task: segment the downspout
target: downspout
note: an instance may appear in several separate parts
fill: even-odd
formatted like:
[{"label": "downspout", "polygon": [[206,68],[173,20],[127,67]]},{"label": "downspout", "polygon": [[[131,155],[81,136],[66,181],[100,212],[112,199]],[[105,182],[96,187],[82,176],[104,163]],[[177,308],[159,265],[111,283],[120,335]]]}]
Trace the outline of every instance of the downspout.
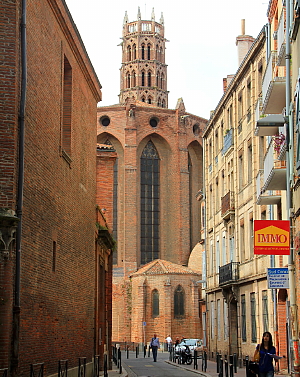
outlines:
[{"label": "downspout", "polygon": [[16,213],[19,220],[16,235],[16,255],[15,278],[15,288],[13,314],[13,343],[11,365],[11,375],[16,377],[18,373],[19,351],[20,304],[20,300],[21,252],[22,226],[23,194],[24,186],[24,155],[25,133],[25,116],[26,102],[27,80],[27,68],[26,23],[26,0],[22,0],[21,6],[20,33],[21,70],[21,91],[20,100],[19,117],[18,121],[19,125],[19,153],[18,157],[19,161],[18,172],[18,181],[17,204]]},{"label": "downspout", "polygon": [[291,57],[290,52],[290,1],[288,0],[286,2],[286,57],[285,55],[286,63],[286,105],[285,118],[287,143],[286,152],[286,190],[287,212],[287,218],[290,222],[290,230],[291,234],[290,239],[290,253],[288,257],[288,264],[290,291],[290,321],[293,349],[293,358],[294,372],[295,376],[299,376],[299,354],[298,321],[296,300],[295,277],[295,270],[293,250],[292,223],[292,219],[291,215],[292,211],[292,199],[290,182],[291,170],[291,161],[293,161],[293,154],[291,153],[293,150],[293,127],[290,127],[290,122],[289,118],[290,110],[290,93],[291,89],[290,78],[290,61]]}]

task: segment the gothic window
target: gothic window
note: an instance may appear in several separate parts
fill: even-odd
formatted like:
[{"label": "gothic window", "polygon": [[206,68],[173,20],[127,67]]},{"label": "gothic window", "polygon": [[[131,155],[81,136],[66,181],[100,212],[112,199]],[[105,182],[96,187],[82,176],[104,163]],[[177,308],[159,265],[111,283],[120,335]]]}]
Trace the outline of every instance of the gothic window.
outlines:
[{"label": "gothic window", "polygon": [[127,61],[131,61],[131,46],[128,46],[127,49]]},{"label": "gothic window", "polygon": [[161,99],[159,97],[157,105],[159,107],[161,107]]},{"label": "gothic window", "polygon": [[162,73],[161,77],[160,88],[163,89],[164,89],[164,74]]},{"label": "gothic window", "polygon": [[184,306],[185,296],[184,291],[181,285],[178,285],[178,286],[175,291],[174,296],[174,317],[177,318],[184,316]]},{"label": "gothic window", "polygon": [[162,108],[166,108],[166,103],[164,98],[162,101],[162,105],[161,106]]},{"label": "gothic window", "polygon": [[141,47],[142,47],[142,60],[146,59],[145,58],[145,46],[143,43]]},{"label": "gothic window", "polygon": [[130,73],[128,72],[126,76],[127,89],[128,88],[130,88]]},{"label": "gothic window", "polygon": [[158,59],[162,62],[163,62],[162,55],[162,47],[160,47],[159,53],[160,59]]},{"label": "gothic window", "polygon": [[159,293],[157,289],[154,289],[152,292],[152,317],[156,317],[159,316]]},{"label": "gothic window", "polygon": [[160,74],[158,71],[156,78],[156,86],[159,87],[160,83]]},{"label": "gothic window", "polygon": [[133,44],[132,49],[132,60],[136,60],[136,44]]},{"label": "gothic window", "polygon": [[143,96],[141,100],[143,101],[141,102],[145,102],[145,97]]},{"label": "gothic window", "polygon": [[149,71],[148,74],[148,87],[152,86],[151,85],[151,71]]},{"label": "gothic window", "polygon": [[158,60],[159,56],[158,57],[159,53],[159,49],[158,45],[156,45],[156,49],[155,52],[156,56],[156,60]]},{"label": "gothic window", "polygon": [[152,102],[151,97],[149,97],[148,100],[148,104],[151,104]]},{"label": "gothic window", "polygon": [[136,85],[136,74],[134,70],[132,73],[132,87],[135,87]]},{"label": "gothic window", "polygon": [[152,141],[149,141],[142,152],[140,169],[141,175],[141,232],[140,236],[141,244],[141,264],[145,264],[151,261],[159,258],[159,193],[160,161],[158,153]]},{"label": "gothic window", "polygon": [[148,54],[147,59],[150,60],[151,58],[151,46],[149,43],[147,46],[147,52]]},{"label": "gothic window", "polygon": [[145,73],[146,72],[142,71],[142,81],[141,86],[145,86]]}]

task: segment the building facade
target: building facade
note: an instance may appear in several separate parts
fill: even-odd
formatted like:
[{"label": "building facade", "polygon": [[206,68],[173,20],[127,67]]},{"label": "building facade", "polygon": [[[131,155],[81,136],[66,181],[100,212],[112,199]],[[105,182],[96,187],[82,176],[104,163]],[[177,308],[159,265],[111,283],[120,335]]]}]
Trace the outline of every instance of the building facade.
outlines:
[{"label": "building facade", "polygon": [[[167,74],[165,59],[165,44],[163,18],[157,23],[152,12],[151,21],[142,21],[138,10],[137,21],[129,22],[126,13],[123,26],[122,59],[120,91],[120,104],[98,108],[98,144],[112,146],[117,156],[114,166],[113,203],[103,204],[107,210],[105,215],[117,243],[117,250],[114,256],[113,279],[113,340],[119,342],[127,341],[148,342],[155,331],[163,341],[167,335],[200,338],[202,334],[199,318],[198,299],[201,292],[197,283],[201,278],[201,267],[194,260],[203,258],[198,251],[192,252],[199,241],[200,217],[200,206],[195,197],[202,184],[202,132],[206,123],[206,119],[187,113],[183,101],[179,99],[175,109],[168,109]],[[174,306],[176,294],[182,294],[185,302],[178,313]],[[187,322],[193,317],[198,313],[193,325],[187,327]],[[159,297],[159,312],[154,307],[157,297]],[[135,294],[141,290],[145,293],[141,297]],[[98,190],[102,188],[100,178]],[[168,319],[164,308],[168,308]]]},{"label": "building facade", "polygon": [[[270,331],[274,334],[279,352],[286,351],[285,341],[279,342],[276,318],[280,323],[284,318],[278,318],[274,305],[274,293],[267,287],[267,267],[287,265],[287,257],[254,254],[254,220],[261,219],[281,219],[282,207],[278,204],[271,214],[269,198],[259,202],[257,193],[256,178],[261,172],[263,161],[261,155],[266,149],[266,139],[255,136],[256,121],[260,103],[263,79],[266,68],[266,33],[264,27],[242,61],[236,74],[230,78],[230,84],[226,85],[224,94],[210,119],[204,134],[205,156],[205,190],[206,224],[205,234],[206,269],[207,340],[209,352],[213,354],[220,352],[227,355],[236,353],[241,361],[248,355],[252,357],[255,347],[261,340],[263,331]],[[287,295],[286,291],[277,293],[284,303]],[[239,35],[237,42],[243,39]],[[281,335],[284,337],[285,328]]]},{"label": "building facade", "polygon": [[0,167],[0,301],[0,369],[7,369],[10,376],[28,376],[31,364],[43,363],[45,376],[57,374],[59,360],[68,360],[69,373],[77,373],[78,357],[86,357],[88,375],[92,375],[94,355],[102,354],[110,345],[111,319],[112,239],[100,211],[96,206],[96,105],[101,99],[101,86],[91,64],[65,2],[58,0],[40,1],[38,8],[34,2],[25,1],[1,2],[0,16],[1,20],[1,48]]}]

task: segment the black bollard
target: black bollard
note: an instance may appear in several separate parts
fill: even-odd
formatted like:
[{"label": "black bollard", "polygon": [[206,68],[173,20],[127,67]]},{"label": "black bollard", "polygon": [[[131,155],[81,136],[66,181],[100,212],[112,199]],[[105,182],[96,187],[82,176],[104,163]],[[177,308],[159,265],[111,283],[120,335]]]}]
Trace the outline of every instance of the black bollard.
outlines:
[{"label": "black bollard", "polygon": [[147,347],[145,344],[144,349],[144,359],[146,357]]},{"label": "black bollard", "polygon": [[225,377],[229,377],[228,363],[227,356],[227,355],[225,355],[225,361],[224,359],[225,369]]},{"label": "black bollard", "polygon": [[196,369],[197,371],[198,367],[198,359],[197,350],[194,350],[194,369]]},{"label": "black bollard", "polygon": [[136,347],[136,358],[138,358],[138,347]]},{"label": "black bollard", "polygon": [[234,369],[234,373],[237,373],[237,355],[235,352],[233,355],[233,361]]},{"label": "black bollard", "polygon": [[233,355],[230,355],[229,358],[229,373],[230,377],[233,377],[234,373],[233,372]]},{"label": "black bollard", "polygon": [[217,372],[219,375],[220,371],[220,355],[217,351],[216,360],[217,368]]}]

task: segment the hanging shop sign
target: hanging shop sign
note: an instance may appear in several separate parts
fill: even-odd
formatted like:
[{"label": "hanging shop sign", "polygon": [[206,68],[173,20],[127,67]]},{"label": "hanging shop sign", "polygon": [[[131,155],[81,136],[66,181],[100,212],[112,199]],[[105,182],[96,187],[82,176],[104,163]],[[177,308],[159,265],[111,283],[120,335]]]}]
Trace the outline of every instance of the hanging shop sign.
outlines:
[{"label": "hanging shop sign", "polygon": [[254,254],[267,255],[290,255],[290,222],[286,220],[254,220]]}]

